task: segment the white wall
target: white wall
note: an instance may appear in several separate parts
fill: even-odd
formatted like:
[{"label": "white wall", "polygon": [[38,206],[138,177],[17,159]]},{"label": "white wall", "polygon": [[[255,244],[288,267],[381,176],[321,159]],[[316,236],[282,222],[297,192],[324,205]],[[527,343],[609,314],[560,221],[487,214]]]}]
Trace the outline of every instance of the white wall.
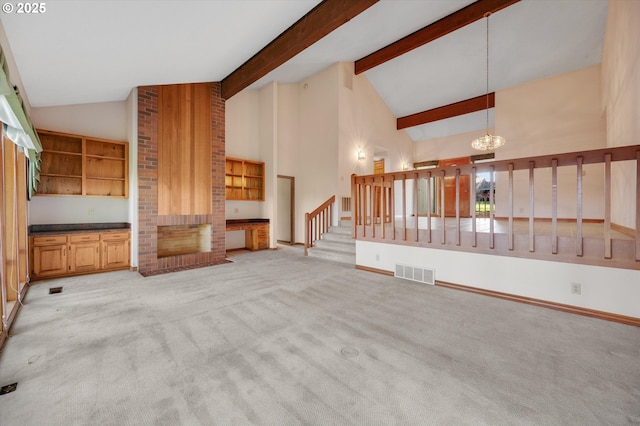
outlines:
[{"label": "white wall", "polygon": [[[607,126],[607,146],[620,146],[640,144],[640,1],[611,0],[609,4],[608,18],[603,52],[602,69],[603,91],[602,102],[603,108],[606,112]],[[636,228],[636,212],[634,203],[628,202],[630,194],[636,194],[636,166],[631,162],[613,163],[612,170],[612,222],[632,229]]]},{"label": "white wall", "polygon": [[[97,137],[122,141],[128,141],[128,136],[131,132],[128,127],[129,117],[127,110],[127,101],[37,108],[31,109],[31,118],[35,128]],[[118,222],[130,222],[130,199],[97,197],[51,196],[42,196],[36,195],[29,203],[29,224],[91,223]]]},{"label": "white wall", "polygon": [[[436,269],[436,280],[512,294],[640,318],[640,271],[517,258],[386,244],[363,241],[356,241],[356,265],[388,271],[395,271],[395,263]],[[571,283],[580,283],[582,295],[576,295],[571,293]]]}]

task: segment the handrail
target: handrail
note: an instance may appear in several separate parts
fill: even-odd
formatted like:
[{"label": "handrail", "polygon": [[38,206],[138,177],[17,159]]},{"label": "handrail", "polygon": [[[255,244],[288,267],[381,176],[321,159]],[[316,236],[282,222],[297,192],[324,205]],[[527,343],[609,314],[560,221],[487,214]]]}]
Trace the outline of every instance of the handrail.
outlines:
[{"label": "handrail", "polygon": [[335,195],[324,202],[317,208],[310,213],[305,213],[305,238],[304,255],[307,256],[309,247],[313,247],[315,240],[319,239],[322,233],[326,232],[333,222],[333,205],[335,202]]},{"label": "handrail", "polygon": [[[352,236],[359,240],[387,242],[397,244],[523,257],[635,269],[640,269],[640,144],[584,151],[426,169],[408,170],[375,175],[352,176]],[[612,238],[613,229],[625,228],[612,223],[612,162],[633,161],[636,168],[636,192],[628,195],[628,202],[636,206],[636,227],[623,229],[630,238]],[[476,176],[482,172],[489,172],[489,216],[477,219],[474,206],[476,202]],[[588,164],[602,164],[604,171],[602,197],[583,189],[583,166]],[[558,182],[558,168],[567,166],[576,171],[571,186],[575,192],[574,217],[563,218],[560,212],[566,215],[568,204],[558,191],[559,184],[566,192],[570,177],[565,173],[562,182]],[[539,199],[533,195],[540,185],[551,195],[543,202],[544,216],[540,216],[535,206]],[[496,173],[500,173],[501,191],[500,205],[504,217],[496,217],[494,211],[496,204],[494,193],[496,185]],[[601,202],[602,217],[584,219],[583,203],[590,204],[592,214],[597,202]],[[558,225],[559,221],[572,221],[576,229],[575,235],[560,235]],[[418,181],[425,179],[424,213],[418,213]],[[603,223],[599,237],[592,232],[585,234],[582,227],[589,221]],[[550,233],[534,232],[534,222],[543,220],[550,221]],[[524,174],[519,175],[520,192],[515,191],[514,171],[528,171],[528,183]],[[515,221],[529,221],[528,232],[521,226],[515,226]],[[391,214],[392,221],[377,220],[379,214]],[[540,184],[535,170],[547,169]],[[445,214],[445,199],[455,210]],[[482,231],[475,228],[478,220],[482,220]],[[377,195],[383,187],[385,191],[381,197]],[[525,197],[524,183],[530,196]],[[497,221],[504,221],[499,227]]]}]

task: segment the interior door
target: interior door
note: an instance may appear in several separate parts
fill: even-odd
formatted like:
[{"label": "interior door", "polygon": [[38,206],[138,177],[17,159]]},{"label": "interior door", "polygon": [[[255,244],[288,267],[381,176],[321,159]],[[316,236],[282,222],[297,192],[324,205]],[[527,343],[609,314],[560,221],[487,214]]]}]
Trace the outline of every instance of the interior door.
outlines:
[{"label": "interior door", "polygon": [[[456,180],[455,176],[447,176],[444,178],[445,196],[445,217],[456,217]],[[470,175],[460,175],[460,217],[471,217],[470,188]],[[469,164],[471,159],[468,157],[461,157],[452,159],[440,160],[437,167],[445,167]],[[437,206],[441,206],[441,200],[440,199]],[[438,196],[440,196],[440,191],[438,186]]]},{"label": "interior door", "polygon": [[277,181],[277,221],[276,238],[278,242],[293,244],[295,243],[294,205],[294,198],[295,194],[294,187],[294,177],[288,176],[283,176],[279,175]]},{"label": "interior door", "polygon": [[[381,212],[380,213],[381,195],[381,186],[374,186],[375,190],[374,191],[374,214],[375,222],[378,223],[380,222]],[[384,174],[384,158],[378,160],[374,160],[373,166],[373,170],[374,174]]]}]

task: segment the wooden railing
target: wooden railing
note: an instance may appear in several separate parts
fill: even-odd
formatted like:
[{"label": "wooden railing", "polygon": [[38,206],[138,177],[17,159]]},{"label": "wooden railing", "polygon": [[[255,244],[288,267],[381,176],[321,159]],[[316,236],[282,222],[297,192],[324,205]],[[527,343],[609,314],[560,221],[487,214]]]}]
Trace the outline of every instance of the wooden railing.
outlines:
[{"label": "wooden railing", "polygon": [[[352,237],[362,240],[445,249],[617,267],[640,270],[640,145],[552,155],[364,176],[352,175]],[[612,225],[612,162],[629,161],[635,162],[636,194],[625,194],[626,201],[635,204],[635,229]],[[595,209],[604,213],[601,218],[584,219],[584,165],[602,164],[604,169],[602,185],[604,192],[595,196],[592,191],[587,195],[591,208],[595,200],[602,205]],[[558,216],[558,169],[567,166],[575,169],[575,180],[575,215],[565,219]],[[476,217],[476,192],[476,175],[487,172],[490,184],[488,217]],[[547,179],[550,171],[550,188],[545,185],[544,190],[550,192],[550,199],[545,205],[550,217],[536,217],[535,212],[535,201],[540,194],[536,192],[536,170]],[[514,174],[521,170],[519,183],[527,182],[527,189],[519,192],[518,212],[526,214],[516,217],[514,213]],[[496,218],[496,176],[498,172],[502,183],[499,204],[504,217]],[[470,176],[469,200],[461,200],[461,178],[464,174]],[[446,203],[455,203],[455,215],[444,217]],[[559,232],[559,222],[570,222],[571,232]],[[421,203],[422,211],[418,209],[418,186],[421,179]],[[528,199],[524,204],[522,200],[524,191],[528,191]],[[622,227],[625,236],[613,231]],[[463,203],[469,210],[460,211]],[[379,220],[388,216],[394,220]],[[566,172],[564,180],[560,183],[567,184]],[[445,192],[445,181],[450,183]]]},{"label": "wooden railing", "polygon": [[327,232],[333,221],[333,206],[335,202],[335,194],[310,213],[305,213],[305,248],[304,252],[305,256],[308,255],[308,248],[313,247],[316,240],[318,240],[323,233]]}]

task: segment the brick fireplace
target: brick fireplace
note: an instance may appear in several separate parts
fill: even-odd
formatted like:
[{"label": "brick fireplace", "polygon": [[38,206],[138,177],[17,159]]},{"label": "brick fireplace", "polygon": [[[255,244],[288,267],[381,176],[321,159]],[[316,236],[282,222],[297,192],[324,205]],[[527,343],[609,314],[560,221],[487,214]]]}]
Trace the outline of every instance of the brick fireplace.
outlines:
[{"label": "brick fireplace", "polygon": [[[225,105],[220,93],[220,82],[193,85],[149,86],[138,87],[138,163],[139,273],[146,276],[225,263]],[[166,241],[162,243],[160,256],[158,252],[159,231],[166,238],[168,226],[177,229],[199,229],[193,238],[199,240],[192,245],[201,249],[188,249],[189,253],[173,255],[166,250]],[[202,242],[202,232],[210,233],[210,245]],[[181,149],[179,157],[169,151],[177,146]],[[202,152],[211,160],[202,166]],[[176,122],[177,115],[187,116],[186,121]],[[194,130],[187,127],[194,122],[200,127]],[[181,107],[180,114],[174,112]],[[210,130],[206,125],[210,120]],[[202,197],[203,190],[208,192]],[[207,140],[201,140],[205,134]],[[204,89],[206,98],[202,95]]]}]

